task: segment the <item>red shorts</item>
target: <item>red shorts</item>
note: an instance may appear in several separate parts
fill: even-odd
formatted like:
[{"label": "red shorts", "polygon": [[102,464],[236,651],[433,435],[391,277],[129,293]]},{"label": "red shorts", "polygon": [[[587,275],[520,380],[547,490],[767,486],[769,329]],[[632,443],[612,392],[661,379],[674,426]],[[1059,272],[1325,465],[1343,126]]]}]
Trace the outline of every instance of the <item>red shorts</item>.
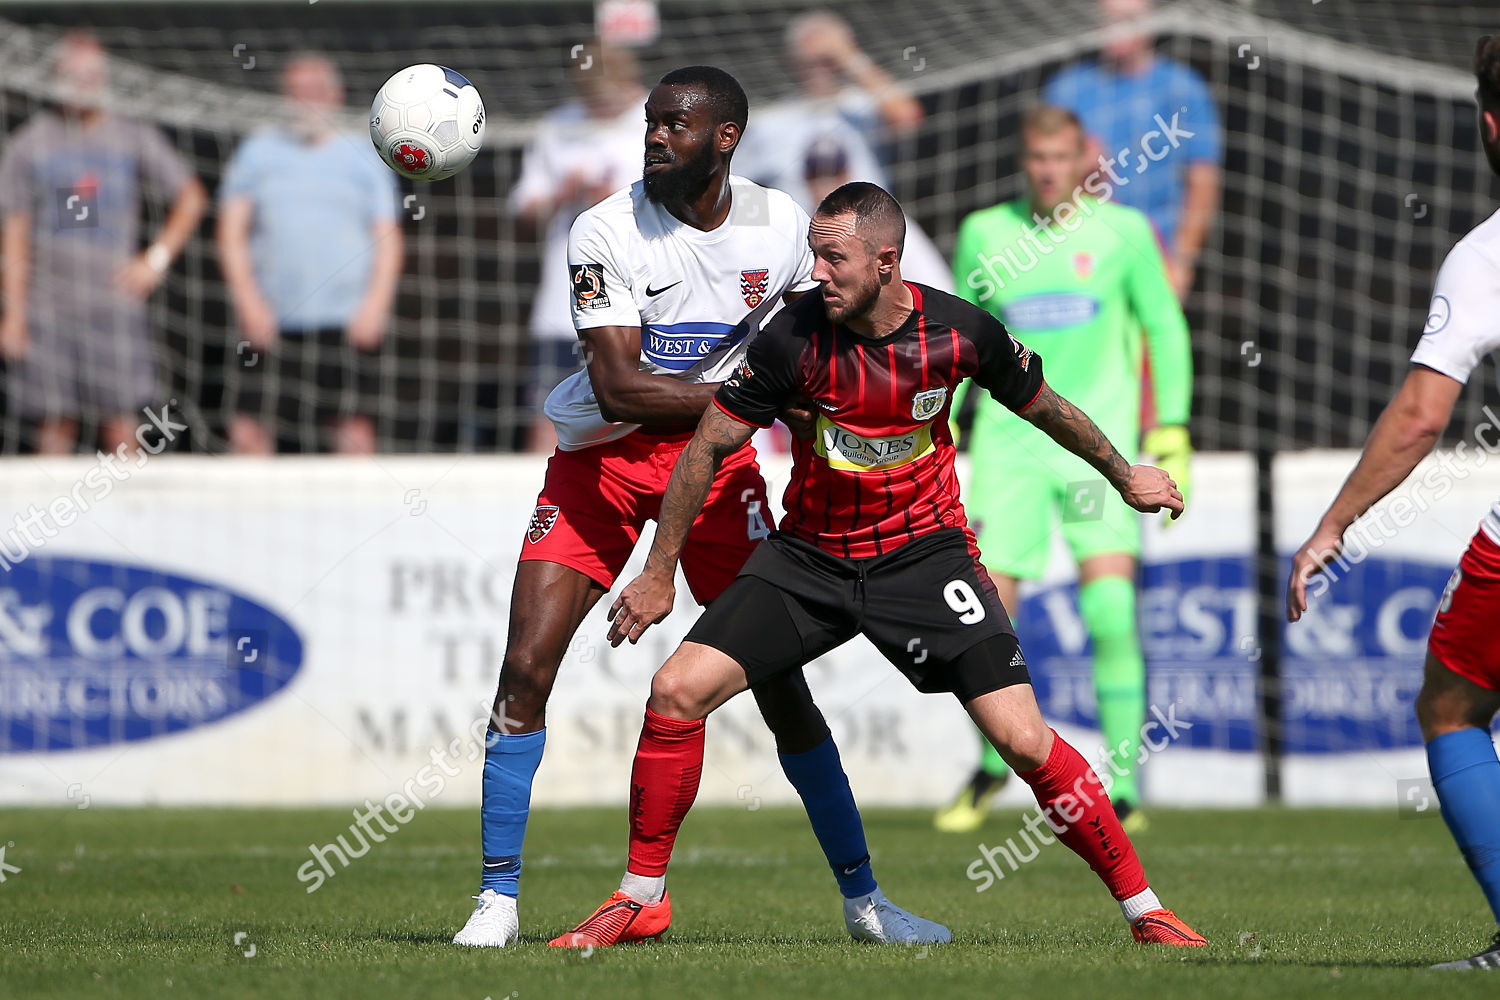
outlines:
[{"label": "red shorts", "polygon": [[[692,431],[663,436],[638,430],[621,439],[575,451],[556,451],[549,461],[545,481],[521,548],[520,561],[551,561],[579,571],[608,590],[626,563],[647,520],[655,520],[673,468]],[[760,539],[768,534],[766,490],[753,447],[747,445],[724,460],[702,511],[691,528],[680,563],[693,596],[701,605],[713,600],[729,586]]]},{"label": "red shorts", "polygon": [[1429,642],[1429,651],[1444,667],[1488,690],[1500,690],[1500,623],[1500,547],[1481,529],[1474,537],[1444,591]]}]

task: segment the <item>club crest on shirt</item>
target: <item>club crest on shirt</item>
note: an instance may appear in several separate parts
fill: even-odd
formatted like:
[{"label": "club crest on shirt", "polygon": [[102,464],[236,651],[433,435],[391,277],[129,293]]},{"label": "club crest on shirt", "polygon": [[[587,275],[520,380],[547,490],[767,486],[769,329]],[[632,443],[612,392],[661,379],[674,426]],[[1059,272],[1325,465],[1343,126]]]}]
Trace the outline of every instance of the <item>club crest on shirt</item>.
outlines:
[{"label": "club crest on shirt", "polygon": [[768,289],[768,269],[741,270],[741,287],[744,300],[749,307],[753,308],[759,305],[764,299]]},{"label": "club crest on shirt", "polygon": [[537,543],[548,534],[555,524],[559,514],[559,507],[552,505],[538,505],[535,509],[529,523],[526,539],[533,544]]},{"label": "club crest on shirt", "polygon": [[941,411],[947,399],[948,389],[945,385],[934,388],[920,391],[913,396],[911,414],[913,419],[922,422],[929,421]]},{"label": "club crest on shirt", "polygon": [[1077,277],[1081,279],[1088,279],[1093,271],[1094,261],[1092,253],[1084,251],[1074,253],[1073,261]]}]

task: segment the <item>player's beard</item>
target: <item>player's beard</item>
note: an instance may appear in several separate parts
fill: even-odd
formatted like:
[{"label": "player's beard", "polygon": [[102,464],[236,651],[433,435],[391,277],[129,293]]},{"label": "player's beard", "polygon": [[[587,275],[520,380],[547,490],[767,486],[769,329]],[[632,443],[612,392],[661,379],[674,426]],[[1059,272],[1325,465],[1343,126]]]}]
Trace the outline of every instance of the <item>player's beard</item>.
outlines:
[{"label": "player's beard", "polygon": [[844,323],[867,316],[873,309],[878,300],[881,288],[881,284],[878,276],[872,276],[867,284],[853,291],[839,290],[840,298],[838,304],[830,304],[825,301],[825,311],[831,321],[838,323]]},{"label": "player's beard", "polygon": [[688,159],[680,158],[666,169],[653,173],[643,173],[644,190],[648,200],[656,204],[692,201],[705,190],[717,166],[712,145],[704,145],[699,153]]}]

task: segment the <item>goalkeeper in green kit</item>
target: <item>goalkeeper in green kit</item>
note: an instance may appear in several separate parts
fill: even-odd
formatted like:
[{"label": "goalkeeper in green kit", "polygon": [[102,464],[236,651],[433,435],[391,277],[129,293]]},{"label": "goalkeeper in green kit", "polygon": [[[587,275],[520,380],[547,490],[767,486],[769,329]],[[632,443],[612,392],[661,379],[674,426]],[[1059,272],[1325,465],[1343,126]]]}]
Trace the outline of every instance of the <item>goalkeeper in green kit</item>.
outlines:
[{"label": "goalkeeper in green kit", "polygon": [[[1052,388],[1090,414],[1120,452],[1133,462],[1138,441],[1188,494],[1191,357],[1188,327],[1169,279],[1154,229],[1142,212],[1110,202],[1116,188],[1150,166],[1111,160],[1086,177],[1084,134],[1077,117],[1063,109],[1044,105],[1031,111],[1022,122],[1023,160],[1030,196],[970,214],[960,226],[953,263],[958,294],[996,315],[1012,333],[1047,359],[1047,379]],[[1139,518],[1084,462],[1057,447],[1028,423],[979,393],[966,400],[966,382],[952,406],[955,415],[972,406],[971,482],[964,493],[984,564],[1011,616],[1019,613],[1018,580],[1039,578],[1045,570],[1056,517],[1079,568],[1079,612],[1091,640],[1099,719],[1109,759],[1099,772],[1114,774],[1111,798],[1128,832],[1145,827],[1135,771],[1146,707],[1145,672],[1136,619],[1136,578],[1141,539]],[[986,742],[980,767],[953,803],[934,817],[939,830],[964,833],[981,825],[989,802],[1008,777],[1010,769]],[[1142,327],[1150,366],[1158,424],[1141,439]]]}]

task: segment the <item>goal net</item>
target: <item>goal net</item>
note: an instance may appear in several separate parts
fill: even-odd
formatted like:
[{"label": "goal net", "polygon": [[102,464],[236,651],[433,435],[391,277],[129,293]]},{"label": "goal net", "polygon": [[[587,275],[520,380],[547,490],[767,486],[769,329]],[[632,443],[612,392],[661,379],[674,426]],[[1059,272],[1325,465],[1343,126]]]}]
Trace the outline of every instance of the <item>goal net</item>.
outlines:
[{"label": "goal net", "polygon": [[[1294,3],[1247,5],[1202,1],[1163,4],[1146,20],[1162,54],[1192,66],[1210,83],[1226,126],[1225,193],[1190,305],[1197,370],[1194,430],[1203,448],[1343,446],[1359,443],[1399,373],[1421,322],[1435,268],[1455,237],[1487,213],[1494,182],[1477,152],[1467,60],[1483,14],[1453,5],[1364,4],[1358,16]],[[362,5],[326,0],[306,8],[254,4],[253,17],[212,4],[90,10],[87,17],[113,55],[114,105],[161,127],[212,191],[235,147],[253,128],[278,121],[277,72],[291,54],[308,48],[328,53],[342,69],[350,98],[349,127],[360,130],[365,101],[399,65],[430,60],[462,68],[488,99],[487,152],[469,171],[437,186],[403,183],[408,258],[390,340],[378,360],[382,448],[411,451],[507,449],[527,421],[522,356],[539,251],[504,208],[523,146],[540,115],[573,95],[567,72],[592,32],[592,4]],[[949,0],[935,4],[861,3],[853,18],[863,48],[923,100],[928,116],[920,128],[885,151],[894,191],[946,254],[963,214],[1020,194],[1015,125],[1053,71],[1097,52],[1107,32],[1096,24],[1094,0],[1028,0],[1000,5]],[[223,448],[226,384],[237,339],[206,222],[154,305],[163,387],[197,408],[193,449]],[[641,52],[645,78],[686,61],[711,59],[739,75],[757,107],[792,94],[781,43],[786,21],[812,4],[663,3],[661,38]],[[49,50],[64,24],[83,16],[65,5],[21,8],[33,23],[6,25],[0,119],[11,130],[53,96]],[[22,446],[18,428],[7,423],[6,448]]]},{"label": "goal net", "polygon": [[[1187,304],[1196,366],[1192,430],[1200,450],[1234,452],[1358,447],[1404,372],[1441,259],[1453,242],[1492,210],[1500,190],[1478,152],[1468,60],[1488,12],[1482,7],[1373,0],[1359,4],[1163,2],[1138,25],[1154,34],[1159,54],[1192,66],[1210,85],[1225,127],[1224,195]],[[59,33],[86,16],[113,56],[113,104],[157,126],[212,192],[247,132],[278,120],[277,71],[295,51],[328,53],[346,78],[350,129],[362,131],[364,104],[394,68],[419,61],[452,65],[474,81],[487,103],[487,148],[464,174],[433,186],[401,182],[406,259],[390,334],[374,362],[379,448],[389,452],[494,452],[517,448],[535,415],[525,328],[539,269],[539,247],[505,207],[538,118],[572,96],[568,73],[595,29],[591,3],[363,4],[326,0],[313,5],[123,5],[80,12],[66,5],[17,7],[0,26],[0,122],[9,132],[54,97],[48,54]],[[862,47],[923,102],[925,122],[884,150],[893,191],[946,255],[964,214],[1022,194],[1016,126],[1048,77],[1066,64],[1096,54],[1107,39],[1092,0],[932,1],[874,0],[847,8]],[[1257,638],[1243,602],[1253,599],[1252,538],[1218,561],[1157,559],[1146,571],[1153,696],[1199,692],[1193,710],[1213,719],[1190,739],[1229,752],[1255,746]],[[1437,570],[1414,582],[1402,560],[1353,570],[1336,593],[1363,618],[1341,663],[1365,671],[1358,683],[1407,685],[1395,714],[1326,679],[1328,650],[1293,644],[1287,673],[1314,672],[1286,734],[1289,750],[1350,752],[1413,745],[1408,685],[1421,660],[1410,641],[1381,646],[1379,590],[1398,584],[1442,590]],[[179,400],[191,426],[177,446],[200,453],[223,453],[242,356],[207,220],[151,303],[160,397]],[[662,3],[660,39],[639,51],[645,80],[682,63],[715,62],[744,82],[755,110],[793,95],[782,47],[786,21],[813,5],[783,0]],[[1079,685],[1087,659],[1052,632],[1059,676]],[[6,454],[32,448],[27,426],[8,409],[0,427]],[[1456,438],[1482,420],[1483,393],[1467,393],[1454,424]],[[1397,637],[1420,634],[1431,606],[1397,614]],[[1313,522],[1289,511],[1283,551]],[[1048,622],[1042,587],[1020,617]],[[1080,695],[1070,721],[1089,724],[1093,707]],[[162,205],[150,205],[148,226],[160,224]],[[1229,486],[1199,481],[1207,496]]]}]

